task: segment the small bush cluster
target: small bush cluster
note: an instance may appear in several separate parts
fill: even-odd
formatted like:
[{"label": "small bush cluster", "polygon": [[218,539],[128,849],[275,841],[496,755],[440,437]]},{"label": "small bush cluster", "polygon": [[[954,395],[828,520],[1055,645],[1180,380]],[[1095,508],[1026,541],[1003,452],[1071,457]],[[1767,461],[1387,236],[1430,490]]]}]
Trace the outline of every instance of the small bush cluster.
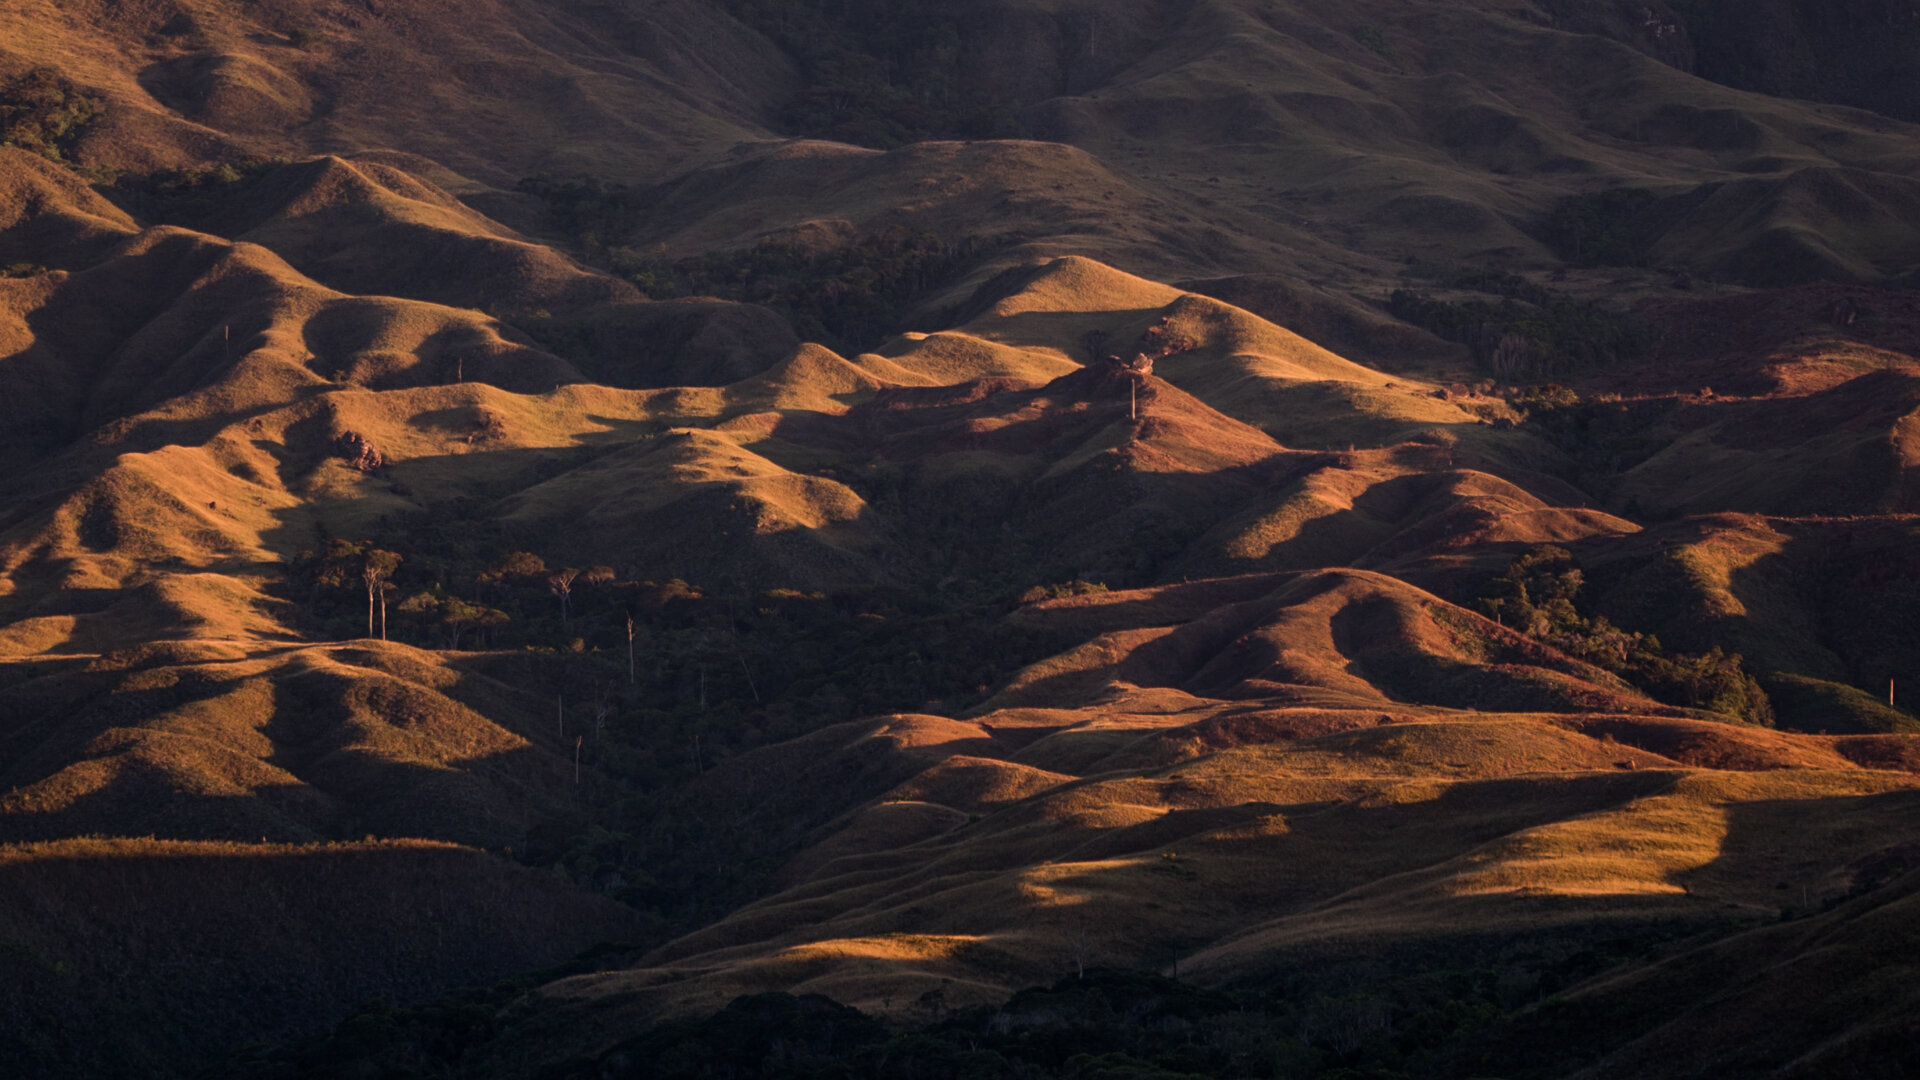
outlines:
[{"label": "small bush cluster", "polygon": [[1392,58],[1392,50],[1383,32],[1379,27],[1371,25],[1362,25],[1354,28],[1350,33],[1356,43],[1384,57]]},{"label": "small bush cluster", "polygon": [[1020,595],[1020,604],[1030,604],[1064,597],[1095,594],[1108,592],[1108,588],[1105,584],[1076,580],[1060,584],[1035,586]]},{"label": "small bush cluster", "polygon": [[194,227],[204,226],[233,205],[234,201],[290,162],[282,156],[221,163],[211,166],[120,175],[99,190],[128,213],[146,222]]},{"label": "small bush cluster", "polygon": [[0,89],[0,146],[10,146],[36,153],[55,161],[67,162],[67,152],[89,126],[104,113],[104,102],[83,91],[50,68],[37,68],[17,77]]},{"label": "small bush cluster", "polygon": [[1668,654],[1655,635],[1616,628],[1603,616],[1582,614],[1575,604],[1584,576],[1568,550],[1543,544],[1528,550],[1511,563],[1506,572],[1489,584],[1478,604],[1482,612],[1507,626],[1623,678],[1662,703],[1712,711],[1752,724],[1773,726],[1774,712],[1760,684],[1742,667],[1742,656],[1714,647],[1702,655]]}]

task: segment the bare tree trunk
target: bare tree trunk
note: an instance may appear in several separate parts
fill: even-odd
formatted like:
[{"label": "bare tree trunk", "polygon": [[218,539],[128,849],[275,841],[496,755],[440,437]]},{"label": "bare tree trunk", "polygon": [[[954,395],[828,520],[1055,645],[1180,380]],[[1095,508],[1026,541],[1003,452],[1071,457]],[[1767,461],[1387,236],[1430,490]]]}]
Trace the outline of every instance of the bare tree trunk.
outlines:
[{"label": "bare tree trunk", "polygon": [[761,701],[760,696],[757,691],[757,687],[752,678],[744,653],[736,651],[736,657],[743,669],[751,693],[756,704]]},{"label": "bare tree trunk", "polygon": [[385,596],[386,590],[383,585],[379,592],[380,637],[383,642],[387,641],[387,621]]},{"label": "bare tree trunk", "polygon": [[635,685],[635,628],[631,614],[628,614],[626,624],[627,638],[629,649],[629,680],[630,686]]}]

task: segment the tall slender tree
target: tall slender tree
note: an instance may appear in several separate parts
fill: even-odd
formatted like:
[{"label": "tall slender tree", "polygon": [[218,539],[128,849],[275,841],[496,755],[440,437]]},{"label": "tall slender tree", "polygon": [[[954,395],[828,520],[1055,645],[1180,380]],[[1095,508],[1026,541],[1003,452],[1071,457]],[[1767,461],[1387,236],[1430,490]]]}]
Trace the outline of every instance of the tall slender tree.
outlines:
[{"label": "tall slender tree", "polygon": [[374,617],[377,604],[379,618],[379,638],[386,641],[386,597],[389,587],[389,580],[402,560],[402,556],[394,552],[368,547],[363,556],[361,575],[367,592],[368,602],[368,638],[374,637]]}]

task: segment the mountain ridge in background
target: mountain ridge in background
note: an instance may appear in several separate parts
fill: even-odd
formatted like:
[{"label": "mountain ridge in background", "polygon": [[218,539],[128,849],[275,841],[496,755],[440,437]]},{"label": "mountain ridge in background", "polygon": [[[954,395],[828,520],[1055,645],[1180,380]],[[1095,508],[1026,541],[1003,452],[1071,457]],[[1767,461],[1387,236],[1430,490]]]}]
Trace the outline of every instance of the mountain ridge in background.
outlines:
[{"label": "mountain ridge in background", "polygon": [[[1888,951],[1912,890],[1915,518],[1919,128],[1895,71],[1911,47],[1903,6],[1451,2],[894,5],[103,0],[0,13],[0,747],[0,984],[12,991],[0,1058],[17,1075],[642,1075],[652,1062],[738,1053],[742,1075],[808,1075],[856,1061],[991,1066],[1239,1075],[1623,1075],[1780,1076],[1898,1067],[1916,1009]],[[838,1049],[782,1051],[720,1034],[737,1022],[803,1048],[817,1022],[851,1033]]]}]

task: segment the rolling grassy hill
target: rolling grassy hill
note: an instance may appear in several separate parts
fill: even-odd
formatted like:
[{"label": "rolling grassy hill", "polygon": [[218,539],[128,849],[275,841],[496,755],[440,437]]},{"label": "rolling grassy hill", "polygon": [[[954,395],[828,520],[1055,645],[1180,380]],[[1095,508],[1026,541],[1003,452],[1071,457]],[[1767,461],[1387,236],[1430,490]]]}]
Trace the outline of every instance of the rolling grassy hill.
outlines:
[{"label": "rolling grassy hill", "polygon": [[[1729,40],[1693,7],[1425,2],[845,5],[396,2],[14,4],[0,23],[0,396],[0,968],[0,1065],[18,1075],[305,1075],[302,1054],[410,1075],[625,1075],[657,1020],[721,1017],[740,994],[823,994],[880,1018],[874,1040],[1052,1029],[1021,992],[1141,973],[1160,998],[1221,993],[1185,1031],[1238,1075],[1645,1075],[1811,1075],[1890,1061],[1914,1014],[1896,954],[1914,836],[1914,420],[1915,128],[1884,116],[1707,83]],[[554,963],[607,942],[577,964],[413,1011],[389,1008]],[[1427,1001],[1437,971],[1478,988]],[[228,1060],[239,1041],[305,1039]],[[1230,1039],[1221,1014],[1268,1017]]]}]

